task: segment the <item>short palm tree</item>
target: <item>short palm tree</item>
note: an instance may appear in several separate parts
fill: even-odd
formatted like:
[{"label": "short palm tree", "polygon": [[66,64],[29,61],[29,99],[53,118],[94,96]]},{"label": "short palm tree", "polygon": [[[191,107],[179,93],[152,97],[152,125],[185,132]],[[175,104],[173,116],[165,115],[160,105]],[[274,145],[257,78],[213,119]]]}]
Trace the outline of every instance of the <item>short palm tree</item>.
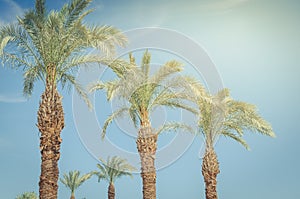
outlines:
[{"label": "short palm tree", "polygon": [[108,199],[114,199],[115,197],[115,188],[114,184],[116,180],[117,179],[123,176],[128,176],[132,177],[132,176],[131,172],[135,170],[135,168],[129,164],[126,160],[116,156],[112,157],[108,157],[106,162],[100,159],[100,160],[103,164],[97,164],[97,169],[98,167],[99,171],[95,171],[92,173],[98,177],[98,182],[103,179],[107,181],[109,183],[108,192]]},{"label": "short palm tree", "polygon": [[206,94],[202,86],[198,84],[198,88],[194,88],[197,92],[194,93],[202,94],[195,97],[194,99],[199,109],[199,119],[198,124],[199,130],[204,136],[206,144],[206,150],[203,158],[202,171],[203,177],[204,175],[206,199],[217,199],[217,176],[219,172],[219,165],[214,148],[214,142],[218,136],[222,135],[233,139],[241,144],[248,149],[248,145],[242,137],[245,130],[253,132],[258,132],[264,135],[274,137],[275,135],[270,124],[263,119],[259,114],[255,106],[247,103],[234,100],[231,98],[228,89],[224,89],[220,91],[215,95]]},{"label": "short palm tree", "polygon": [[61,177],[60,179],[61,183],[63,183],[66,187],[70,189],[71,193],[71,195],[70,199],[75,199],[75,190],[80,186],[94,174],[90,173],[80,176],[80,171],[74,170],[76,171],[71,171],[67,174],[64,174],[62,179]]},{"label": "short palm tree", "polygon": [[[59,175],[58,165],[58,161],[60,157],[60,147],[62,140],[60,135],[64,125],[64,114],[62,104],[62,98],[58,91],[57,87],[60,83],[63,89],[68,85],[73,85],[78,94],[82,96],[85,101],[90,104],[84,90],[78,83],[75,78],[78,67],[91,63],[99,63],[110,64],[110,57],[115,49],[115,46],[122,46],[126,43],[126,39],[116,28],[109,26],[89,26],[83,23],[85,16],[89,14],[92,10],[85,10],[92,0],[71,0],[69,4],[65,4],[60,11],[53,11],[47,12],[45,6],[45,0],[36,0],[35,9],[27,11],[24,16],[18,19],[18,23],[4,26],[0,28],[0,57],[3,63],[9,64],[10,68],[23,70],[24,84],[24,94],[28,96],[32,94],[35,81],[42,81],[45,86],[45,90],[41,97],[38,113],[38,128],[41,133],[40,141],[41,163],[41,172],[39,186],[40,199],[56,199],[58,186],[57,183]],[[96,56],[89,53],[92,48],[96,48],[102,51],[104,57]],[[115,71],[120,71],[118,63],[109,65],[115,67]]]},{"label": "short palm tree", "polygon": [[127,113],[133,122],[136,128],[139,128],[136,142],[141,161],[141,175],[143,182],[143,199],[156,199],[156,180],[155,157],[157,146],[158,135],[165,130],[173,130],[177,128],[186,128],[187,126],[176,123],[169,123],[155,131],[152,128],[150,120],[150,115],[153,110],[160,106],[164,106],[174,108],[182,108],[194,112],[194,110],[183,102],[185,96],[180,84],[184,83],[183,78],[178,73],[183,70],[182,64],[174,60],[167,62],[162,66],[152,75],[150,75],[150,54],[147,50],[143,56],[141,67],[135,66],[135,59],[130,53],[130,63],[136,67],[134,72],[129,72],[121,78],[104,83],[102,82],[98,82],[91,86],[90,91],[93,91],[99,89],[105,89],[107,93],[107,99],[110,100],[117,97],[123,99],[127,102],[124,106],[117,110],[108,117],[104,124],[102,135],[104,137],[108,126],[113,120]]},{"label": "short palm tree", "polygon": [[17,196],[16,199],[37,199],[38,198],[36,194],[33,192],[26,192],[22,194]]}]

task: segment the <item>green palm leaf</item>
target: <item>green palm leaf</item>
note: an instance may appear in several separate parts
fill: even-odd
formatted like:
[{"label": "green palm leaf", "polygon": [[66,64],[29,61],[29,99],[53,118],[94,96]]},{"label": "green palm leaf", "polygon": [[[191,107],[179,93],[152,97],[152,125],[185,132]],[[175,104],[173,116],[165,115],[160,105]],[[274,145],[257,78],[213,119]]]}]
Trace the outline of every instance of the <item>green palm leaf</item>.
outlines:
[{"label": "green palm leaf", "polygon": [[245,131],[258,132],[265,135],[269,136],[274,137],[275,135],[270,124],[261,117],[258,112],[256,106],[248,103],[233,100],[230,96],[229,89],[223,89],[215,95],[208,95],[207,93],[205,98],[198,98],[194,101],[198,104],[199,112],[199,123],[198,121],[199,128],[203,133],[206,139],[208,146],[212,147],[216,138],[221,135],[231,138],[240,143],[248,149],[250,148],[242,137]]},{"label": "green palm leaf", "polygon": [[106,161],[105,161],[101,159],[100,160],[102,164],[97,164],[98,171],[95,171],[92,173],[98,177],[98,182],[102,179],[106,180],[109,183],[114,183],[116,179],[117,179],[123,176],[128,176],[132,177],[132,172],[136,170],[136,169],[127,162],[126,159],[123,159],[117,156],[112,156],[114,157],[108,157]]},{"label": "green palm leaf", "polygon": [[[123,99],[129,103],[129,107],[122,107],[114,113],[108,117],[104,124],[103,132],[106,132],[107,126],[111,123],[114,118],[122,116],[124,113],[128,113],[136,128],[143,117],[143,111],[147,111],[150,114],[156,107],[163,106],[174,108],[179,108],[187,110],[194,113],[198,113],[196,109],[186,102],[191,96],[191,94],[187,94],[187,88],[190,88],[190,79],[186,77],[181,78],[181,76],[176,74],[182,71],[182,64],[174,60],[168,62],[163,65],[152,75],[149,74],[150,66],[150,54],[147,50],[143,55],[141,67],[135,66],[135,59],[131,53],[129,56],[131,66],[129,72],[123,75],[118,76],[117,80],[110,81],[105,83],[101,82],[97,82],[89,86],[89,91],[94,91],[104,89],[106,92],[108,101],[114,98],[119,98]],[[183,83],[187,85],[184,88],[182,85]]]},{"label": "green palm leaf", "polygon": [[[54,11],[46,12],[45,1],[41,0],[37,0],[35,6],[35,10],[30,10],[25,13],[23,17],[18,17],[18,24],[11,24],[1,27],[0,32],[0,59],[4,65],[14,68],[22,68],[24,71],[24,94],[29,95],[32,93],[36,81],[44,81],[47,76],[46,66],[54,64],[56,68],[55,83],[63,82],[63,84],[74,84],[75,88],[87,103],[88,102],[84,89],[80,88],[74,77],[79,66],[86,66],[91,63],[107,64],[119,75],[124,74],[127,66],[120,60],[115,60],[109,55],[113,55],[116,46],[123,46],[127,43],[127,39],[119,30],[111,26],[88,26],[83,23],[83,19],[93,10],[85,10],[92,0],[72,0],[69,4],[65,4],[60,11]],[[88,55],[91,48],[96,48],[101,50],[102,55]]]},{"label": "green palm leaf", "polygon": [[81,176],[80,177],[80,172],[76,170],[75,171],[71,171],[68,173],[63,174],[63,178],[60,178],[60,182],[64,184],[69,190],[70,188],[71,193],[73,193],[74,194],[77,189],[87,180],[94,174],[92,173],[85,174]]}]

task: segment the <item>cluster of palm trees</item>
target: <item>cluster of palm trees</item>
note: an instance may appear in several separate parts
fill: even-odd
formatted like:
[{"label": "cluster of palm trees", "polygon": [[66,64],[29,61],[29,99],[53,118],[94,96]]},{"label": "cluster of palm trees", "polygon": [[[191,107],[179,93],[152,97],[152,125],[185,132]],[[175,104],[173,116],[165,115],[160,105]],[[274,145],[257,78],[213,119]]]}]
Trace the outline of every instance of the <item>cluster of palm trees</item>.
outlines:
[{"label": "cluster of palm trees", "polygon": [[131,172],[135,170],[135,168],[129,164],[126,160],[121,158],[117,156],[111,157],[113,158],[108,157],[106,163],[104,160],[100,159],[100,160],[102,164],[97,164],[98,171],[93,171],[88,173],[81,176],[80,177],[80,172],[76,170],[63,175],[63,178],[60,178],[61,183],[62,183],[71,191],[71,195],[70,199],[75,199],[75,190],[94,175],[98,177],[98,182],[100,182],[100,180],[105,180],[109,184],[108,189],[108,199],[114,199],[115,197],[115,188],[114,184],[116,180],[117,179],[123,176],[132,176]]},{"label": "cluster of palm trees", "polygon": [[[108,188],[108,199],[115,199],[115,188],[114,184],[117,179],[123,176],[128,176],[133,177],[132,172],[137,169],[132,166],[124,159],[117,156],[108,157],[106,161],[100,159],[101,164],[96,165],[98,169],[97,171],[92,171],[86,174],[80,175],[80,171],[76,170],[63,174],[63,178],[60,178],[60,182],[66,186],[70,191],[70,195],[71,193],[70,199],[75,199],[75,192],[82,184],[93,176],[97,176],[99,182],[104,179],[109,185]],[[32,192],[26,192],[17,196],[16,199],[37,199],[36,193]]]},{"label": "cluster of palm trees", "polygon": [[[136,142],[141,162],[141,174],[143,185],[143,199],[156,199],[156,180],[155,157],[159,135],[163,132],[182,128],[188,131],[197,132],[205,138],[206,146],[202,167],[202,173],[204,177],[206,199],[217,199],[217,176],[219,172],[219,165],[214,148],[215,139],[221,135],[231,138],[248,148],[242,137],[245,130],[254,131],[270,136],[275,136],[269,123],[260,117],[255,106],[250,104],[233,100],[230,96],[228,89],[224,89],[213,95],[206,91],[199,81],[191,77],[182,75],[182,64],[174,60],[168,61],[153,74],[150,73],[150,67],[151,55],[147,50],[144,54],[140,66],[136,64],[135,57],[130,53],[129,61],[114,59],[115,47],[125,47],[127,41],[126,37],[116,28],[109,26],[90,26],[84,23],[84,18],[93,10],[85,10],[92,0],[73,0],[58,11],[46,12],[45,0],[36,0],[35,9],[29,10],[14,24],[5,25],[0,28],[0,57],[3,63],[10,68],[23,70],[24,84],[24,94],[30,96],[37,81],[44,82],[45,90],[42,95],[38,112],[37,126],[40,132],[41,173],[39,184],[39,199],[57,199],[59,173],[58,162],[60,158],[61,132],[64,127],[64,113],[62,103],[62,97],[57,90],[60,85],[63,90],[71,84],[91,109],[91,104],[85,90],[76,80],[75,76],[79,67],[95,63],[108,66],[115,72],[117,78],[107,82],[97,82],[88,87],[90,91],[105,89],[108,99],[121,98],[127,102],[125,106],[112,113],[104,123],[102,136],[105,138],[107,127],[115,118],[128,114],[138,131]],[[106,179],[109,183],[108,197],[113,199],[115,191],[113,182],[116,178],[123,175],[130,175],[131,168],[123,159],[113,158],[104,163],[97,165],[100,171],[81,176],[78,171],[71,172],[60,181],[70,188],[72,197],[76,188],[93,175],[97,175],[99,179]],[[185,124],[170,122],[158,128],[153,128],[151,122],[151,111],[160,106],[184,109],[193,113],[197,119],[197,127],[191,127]],[[97,49],[102,53],[98,55],[90,53],[91,48]],[[69,181],[77,182],[70,185]]]},{"label": "cluster of palm trees", "polygon": [[[181,64],[174,60],[167,62],[163,65],[152,75],[150,75],[150,52],[146,51],[143,56],[140,67],[135,63],[135,59],[132,54],[129,54],[130,63],[132,66],[126,74],[108,82],[97,82],[90,87],[90,91],[102,89],[106,91],[108,100],[115,98],[120,98],[126,101],[125,106],[121,107],[110,115],[105,122],[103,126],[102,136],[104,139],[108,125],[115,119],[124,116],[131,118],[134,125],[139,129],[136,142],[141,162],[141,174],[143,185],[143,199],[152,199],[156,198],[156,180],[155,157],[159,135],[165,131],[175,130],[180,128],[193,133],[199,132],[205,139],[206,147],[202,167],[202,173],[205,181],[206,199],[217,199],[217,176],[219,172],[219,165],[216,154],[214,150],[214,144],[218,136],[222,135],[233,139],[240,143],[248,149],[249,148],[243,137],[245,130],[256,132],[269,136],[274,137],[275,135],[270,124],[261,117],[254,105],[232,99],[228,89],[223,89],[214,95],[209,94],[201,84],[194,78],[180,74],[183,69]],[[180,123],[167,123],[160,127],[154,129],[151,125],[151,112],[159,106],[184,109],[195,114],[197,121],[197,126],[195,131],[193,127]],[[193,102],[193,106],[185,101]]]}]

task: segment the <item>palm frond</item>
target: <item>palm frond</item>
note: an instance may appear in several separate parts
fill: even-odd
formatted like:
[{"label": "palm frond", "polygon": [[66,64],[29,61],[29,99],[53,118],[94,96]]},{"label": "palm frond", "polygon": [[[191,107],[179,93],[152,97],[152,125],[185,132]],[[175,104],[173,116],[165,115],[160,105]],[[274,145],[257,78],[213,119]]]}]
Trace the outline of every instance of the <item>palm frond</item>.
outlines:
[{"label": "palm frond", "polygon": [[66,17],[64,23],[64,27],[67,28],[71,26],[78,18],[82,13],[86,7],[90,4],[92,0],[72,0],[72,2],[68,5],[68,9],[65,10],[67,10]]},{"label": "palm frond", "polygon": [[91,93],[96,91],[97,90],[101,90],[105,88],[106,88],[105,82],[104,84],[103,82],[99,80],[97,81],[92,83],[88,85],[87,89],[89,93],[90,92]]},{"label": "palm frond", "polygon": [[69,58],[65,59],[61,59],[64,61],[61,63],[60,62],[61,67],[61,71],[60,71],[62,74],[69,71],[73,71],[77,69],[81,66],[87,67],[90,64],[96,63],[100,63],[102,58],[99,56],[98,56],[91,54],[79,54],[75,53],[72,55],[65,55]]},{"label": "palm frond", "polygon": [[45,37],[48,34],[44,34],[45,30],[45,23],[46,19],[47,18],[38,16],[34,10],[30,10],[26,11],[23,18],[18,18],[18,22],[21,27],[26,31],[33,45],[36,49],[41,58],[45,59],[46,57],[45,49],[45,45],[44,41],[46,40]]},{"label": "palm frond", "polygon": [[89,85],[88,84],[88,88],[89,92],[93,92],[97,90],[100,90],[105,89],[107,93],[107,100],[110,101],[113,97],[115,92],[118,92],[118,87],[120,86],[119,81],[119,79],[117,79],[115,80],[109,81],[104,83],[101,81],[97,81]]},{"label": "palm frond", "polygon": [[120,59],[116,59],[112,60],[113,59],[106,59],[108,60],[103,60],[101,63],[105,65],[106,65],[111,68],[116,75],[121,78],[125,78],[130,74],[134,74],[136,77],[136,74],[139,72],[136,70],[136,66],[129,63],[124,60]]},{"label": "palm frond", "polygon": [[250,149],[248,145],[244,139],[243,140],[241,136],[237,136],[234,134],[230,132],[226,131],[222,131],[221,134],[222,135],[226,136],[224,137],[229,137],[240,143],[242,145],[248,150]]},{"label": "palm frond", "polygon": [[197,104],[201,103],[201,101],[205,101],[209,99],[208,94],[204,86],[196,79],[190,76],[188,76],[184,75],[186,76],[181,76],[177,78],[177,82],[180,83],[181,87],[184,88],[186,95],[188,100],[195,102]]},{"label": "palm frond", "polygon": [[128,43],[127,39],[122,32],[114,27],[105,25],[106,26],[95,27],[91,27],[88,29],[87,36],[87,44],[98,49],[105,55],[110,57],[115,55],[115,46],[125,47],[124,46]]},{"label": "palm frond", "polygon": [[138,122],[142,119],[139,117],[139,113],[136,109],[135,107],[134,109],[134,105],[131,105],[128,111],[129,111],[129,114],[131,119],[133,123],[135,128],[139,127],[138,126]]},{"label": "palm frond", "polygon": [[223,135],[231,138],[235,140],[240,143],[248,149],[249,148],[245,141],[242,138],[245,130],[249,130],[254,132],[258,132],[262,134],[274,137],[275,135],[270,124],[261,117],[258,113],[256,106],[248,103],[233,100],[230,96],[229,89],[223,89],[215,95],[207,95],[208,97],[204,98],[198,102],[200,112],[199,115],[199,123],[198,121],[199,128],[204,134],[207,143],[212,146],[214,139],[219,135]]},{"label": "palm frond", "polygon": [[6,37],[2,38],[0,45],[0,56],[2,56],[4,52],[4,48],[6,47],[9,42],[10,41],[14,38],[10,36],[4,36]]},{"label": "palm frond", "polygon": [[135,60],[135,59],[132,53],[130,51],[129,56],[129,58],[130,64],[135,65],[136,65]]},{"label": "palm frond", "polygon": [[113,112],[106,120],[103,126],[102,132],[101,136],[103,140],[106,134],[106,131],[109,124],[115,119],[121,116],[127,111],[130,110],[126,107],[122,107],[124,108],[121,108]]},{"label": "palm frond", "polygon": [[84,182],[90,178],[93,174],[92,172],[85,174],[81,176],[80,175],[80,171],[74,170],[76,171],[71,171],[67,174],[68,173],[63,174],[63,178],[60,178],[60,182],[66,186],[68,188],[69,188],[72,193],[74,193],[76,189],[78,189]]},{"label": "palm frond", "polygon": [[106,177],[108,176],[105,169],[102,165],[98,164],[97,163],[97,168],[101,171],[93,171],[92,174],[97,176],[98,178],[98,182],[99,182],[103,179],[107,180],[108,181],[110,180]]},{"label": "palm frond", "polygon": [[101,179],[106,179],[109,183],[114,182],[115,182],[115,180],[123,176],[128,176],[132,177],[132,176],[131,172],[136,170],[136,168],[135,168],[128,163],[126,159],[123,159],[117,156],[112,156],[114,157],[108,157],[106,161],[105,161],[101,159],[99,160],[103,163],[101,164],[103,165],[97,164],[97,166],[100,171],[95,175],[100,176],[101,176]]},{"label": "palm frond", "polygon": [[172,100],[167,100],[160,102],[160,105],[169,107],[174,108],[180,108],[188,111],[194,114],[196,114],[199,112],[196,109],[184,103],[177,100],[174,100],[170,99]]},{"label": "palm frond", "polygon": [[92,173],[88,173],[84,175],[83,175],[79,178],[78,183],[76,189],[83,184],[86,180],[90,179],[93,174]]},{"label": "palm frond", "polygon": [[41,75],[38,67],[31,67],[31,68],[25,71],[23,75],[24,79],[23,84],[24,84],[23,91],[24,95],[29,97],[30,96],[31,96],[34,86],[34,83],[38,80],[44,78]]},{"label": "palm frond", "polygon": [[74,86],[74,88],[79,96],[84,100],[87,105],[89,109],[92,109],[92,103],[91,103],[86,91],[85,90],[76,80],[74,76],[66,73],[63,73],[61,77],[61,82],[63,87],[67,84],[69,83],[70,85]]},{"label": "palm frond", "polygon": [[39,18],[44,19],[46,14],[45,0],[36,0],[35,5],[35,9],[36,13]]},{"label": "palm frond", "polygon": [[186,124],[182,123],[172,122],[173,123],[169,123],[165,124],[159,128],[156,132],[157,135],[158,133],[158,135],[164,132],[172,131],[176,131],[180,129],[184,131],[190,132],[191,133],[195,133],[194,129],[190,126]]},{"label": "palm frond", "polygon": [[260,133],[268,136],[275,137],[275,133],[274,133],[270,124],[260,116],[257,109],[254,105],[248,103],[236,101],[231,101],[227,102],[228,106],[230,107],[229,110],[229,115],[233,124],[242,126],[241,127],[241,128],[255,132],[259,132]]},{"label": "palm frond", "polygon": [[148,77],[149,75],[150,66],[151,54],[147,51],[149,50],[146,50],[143,56],[141,65],[141,69],[142,71],[145,75],[145,77]]},{"label": "palm frond", "polygon": [[[6,60],[8,62],[12,61],[13,65],[17,59],[19,65],[15,65],[18,66],[22,66],[23,63],[26,67],[25,63],[29,63],[26,65],[36,65],[41,66],[42,64],[40,60],[40,56],[39,55],[34,48],[34,45],[26,32],[23,28],[16,25],[10,24],[12,25],[7,25],[3,27],[1,27],[0,33],[1,43],[1,47],[0,51]],[[4,50],[8,44],[14,44],[13,47],[17,48],[19,52],[18,54],[16,53],[10,53],[8,52],[4,53]],[[34,62],[30,64],[28,61],[32,62]]]},{"label": "palm frond", "polygon": [[179,72],[183,70],[182,65],[183,64],[177,61],[173,60],[171,61],[169,61],[162,66],[160,68],[153,76],[154,77],[151,77],[149,81],[158,84],[160,84],[171,75],[175,73]]},{"label": "palm frond", "polygon": [[7,62],[9,65],[9,67],[14,69],[23,67],[25,70],[29,68],[33,68],[35,66],[31,65],[33,64],[27,61],[29,60],[23,59],[14,54],[7,53],[3,53],[0,57],[1,57],[2,65],[5,65]]}]

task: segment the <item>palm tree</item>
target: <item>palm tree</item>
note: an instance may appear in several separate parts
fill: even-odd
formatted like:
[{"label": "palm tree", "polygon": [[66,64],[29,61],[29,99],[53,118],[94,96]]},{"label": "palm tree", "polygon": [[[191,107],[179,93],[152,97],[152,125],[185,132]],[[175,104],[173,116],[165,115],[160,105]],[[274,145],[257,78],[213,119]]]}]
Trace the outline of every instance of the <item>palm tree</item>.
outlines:
[{"label": "palm tree", "polygon": [[116,180],[117,179],[123,176],[128,176],[132,177],[132,176],[131,172],[135,170],[135,168],[129,164],[126,160],[116,156],[111,157],[113,158],[108,157],[106,162],[100,159],[101,163],[102,161],[102,166],[101,164],[97,164],[97,169],[98,167],[99,171],[95,171],[92,173],[98,177],[98,183],[102,179],[106,180],[109,184],[108,191],[108,199],[114,199],[115,197],[115,189],[114,184]]},{"label": "palm tree", "polygon": [[22,194],[17,196],[16,199],[37,199],[38,198],[36,194],[33,192],[26,192]]},{"label": "palm tree", "polygon": [[70,199],[75,199],[75,190],[80,186],[94,174],[90,173],[80,176],[80,171],[74,170],[76,171],[71,171],[67,174],[64,174],[62,179],[61,177],[60,180],[66,187],[70,189],[71,193],[71,195]]},{"label": "palm tree", "polygon": [[[57,183],[59,175],[58,165],[58,161],[60,157],[61,132],[64,127],[64,114],[62,104],[62,98],[57,89],[59,83],[64,89],[68,85],[73,85],[78,94],[90,105],[86,94],[84,90],[78,83],[74,77],[79,66],[86,65],[90,63],[99,63],[110,64],[110,57],[114,51],[115,45],[124,46],[126,42],[126,38],[116,28],[109,26],[88,26],[83,23],[84,17],[93,11],[85,9],[91,2],[91,0],[72,0],[69,4],[65,4],[60,11],[56,11],[46,12],[45,4],[45,0],[36,0],[35,9],[27,11],[23,17],[18,18],[18,23],[4,26],[0,28],[0,57],[3,63],[8,63],[12,69],[23,69],[24,83],[24,95],[31,96],[35,82],[39,80],[44,82],[45,90],[41,97],[38,113],[38,128],[41,133],[40,141],[41,163],[41,172],[39,184],[39,190],[40,198],[45,199],[56,199],[58,186]],[[91,48],[96,48],[104,52],[103,57],[89,54]],[[118,60],[110,65],[117,72],[123,69],[124,65],[121,68]]]},{"label": "palm tree", "polygon": [[173,60],[166,63],[162,66],[152,75],[150,75],[150,54],[147,50],[143,56],[141,67],[137,67],[135,63],[135,59],[130,53],[130,64],[136,66],[134,72],[129,72],[121,78],[104,83],[102,82],[98,82],[91,86],[90,91],[101,89],[105,89],[107,93],[107,99],[110,100],[117,97],[123,99],[127,102],[128,106],[126,104],[118,110],[117,110],[108,117],[104,124],[102,134],[102,139],[105,136],[108,125],[116,118],[122,116],[126,113],[129,115],[136,128],[139,128],[138,134],[136,142],[141,161],[141,175],[143,183],[143,199],[156,199],[156,180],[155,157],[157,146],[158,135],[165,130],[173,130],[177,128],[185,128],[188,126],[176,123],[169,123],[160,128],[156,132],[151,128],[150,116],[151,112],[156,108],[160,106],[164,106],[174,108],[183,108],[195,112],[192,108],[186,105],[182,100],[185,97],[184,92],[181,88],[181,84],[186,82],[183,77],[176,74],[182,71],[182,64]]},{"label": "palm tree", "polygon": [[198,95],[194,99],[199,109],[199,119],[198,124],[199,130],[204,136],[206,144],[206,148],[202,165],[202,175],[204,176],[206,199],[217,199],[217,176],[220,171],[219,168],[219,163],[214,148],[214,142],[219,135],[225,136],[233,139],[241,144],[248,149],[249,147],[243,138],[244,132],[246,130],[253,132],[258,132],[264,135],[275,137],[275,135],[270,124],[263,119],[258,113],[257,109],[254,105],[234,100],[230,96],[229,89],[224,89],[220,91],[215,95],[206,94],[202,86],[198,84],[196,88],[191,88],[197,91]]}]

